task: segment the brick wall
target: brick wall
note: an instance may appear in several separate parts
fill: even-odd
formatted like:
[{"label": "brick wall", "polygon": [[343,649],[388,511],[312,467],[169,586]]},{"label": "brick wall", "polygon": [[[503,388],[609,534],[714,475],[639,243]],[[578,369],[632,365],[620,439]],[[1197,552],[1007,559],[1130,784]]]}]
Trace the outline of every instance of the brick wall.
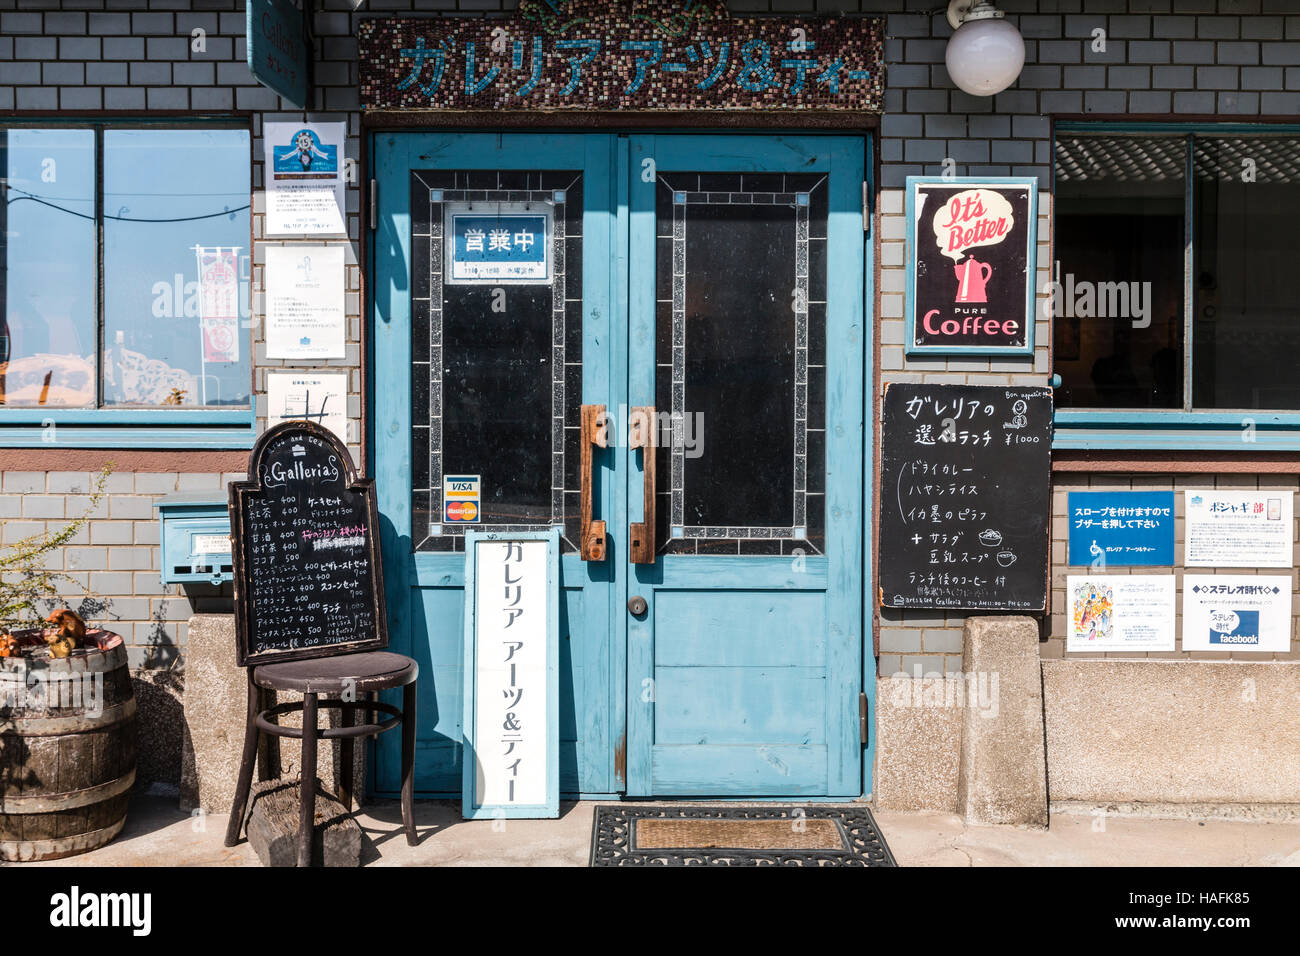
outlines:
[{"label": "brick wall", "polygon": [[[880,141],[881,274],[876,309],[882,386],[890,381],[1046,384],[1050,371],[1050,326],[1038,301],[1035,356],[1019,360],[909,359],[904,356],[904,186],[907,175],[941,175],[945,158],[954,159],[956,175],[1037,176],[1040,180],[1038,289],[1050,280],[1051,116],[1056,115],[1119,114],[1129,119],[1169,120],[1181,115],[1220,114],[1232,119],[1263,115],[1295,117],[1300,111],[1300,4],[1292,0],[999,0],[998,5],[1018,26],[1026,40],[1026,67],[1014,87],[992,98],[973,97],[954,88],[942,63],[950,28],[938,2],[863,0],[852,9],[887,12],[887,83]],[[880,610],[880,674],[951,672],[960,670],[962,613]],[[1053,561],[1053,639],[1041,645],[1045,656],[1063,655],[1064,564]],[[813,3],[733,3],[731,9],[811,9]],[[1053,508],[1064,508],[1063,492],[1076,484],[1056,481]],[[1158,488],[1141,477],[1112,477],[1101,480]],[[1106,30],[1106,51],[1092,52],[1092,33]],[[1060,514],[1053,521],[1055,538],[1065,534]],[[1260,486],[1285,487],[1264,475]],[[1241,481],[1242,475],[1217,480]]]},{"label": "brick wall", "polygon": [[[1300,649],[1294,647],[1289,653],[1264,654],[1257,652],[1183,652],[1181,626],[1184,573],[1183,559],[1185,535],[1184,489],[1196,488],[1300,490],[1300,478],[1292,475],[1219,475],[1199,473],[1187,475],[1133,475],[1111,474],[1060,476],[1054,481],[1052,504],[1052,536],[1051,619],[1050,638],[1040,647],[1044,658],[1064,658],[1069,619],[1066,589],[1066,574],[1086,574],[1090,568],[1068,565],[1068,495],[1070,491],[1110,490],[1175,491],[1174,551],[1176,563],[1171,573],[1168,568],[1112,568],[1105,572],[1112,575],[1173,573],[1176,579],[1177,651],[1161,653],[1068,653],[1071,658],[1184,658],[1207,660],[1300,660]],[[1280,575],[1288,573],[1278,568],[1198,568],[1192,574],[1211,572]],[[1294,640],[1300,620],[1300,607],[1293,602],[1292,633]],[[1291,574],[1293,592],[1297,584],[1295,563],[1300,557],[1300,546],[1296,546]]]},{"label": "brick wall", "polygon": [[[955,160],[957,175],[1032,175],[1050,181],[1050,114],[1121,114],[1154,118],[1213,113],[1241,117],[1300,114],[1300,11],[1295,0],[998,0],[1026,38],[1027,66],[1015,87],[989,100],[955,91],[942,64],[949,29],[939,0],[729,0],[733,13],[886,13],[888,77],[880,141],[881,277],[876,310],[882,381],[1045,382],[1050,369],[1048,325],[1038,321],[1036,355],[1017,361],[906,359],[903,355],[903,185],[907,175],[942,173],[944,158]],[[0,109],[68,114],[100,110],[251,111],[254,166],[254,317],[262,312],[262,122],[302,118],[252,79],[245,64],[243,0],[0,0]],[[93,522],[80,559],[107,565],[72,569],[115,599],[117,630],[129,628],[137,662],[152,652],[167,657],[184,638],[185,601],[200,608],[218,595],[163,593],[157,581],[156,522],[142,513],[145,500],[196,483],[217,486],[222,476],[169,473],[114,476],[105,515]],[[485,15],[513,9],[513,0],[363,0],[317,0],[318,88],[310,120],[348,122],[347,158],[359,159],[361,147],[357,102],[356,25],[360,15],[417,10]],[[880,620],[882,674],[919,663],[926,671],[959,668],[961,615],[887,611]],[[58,520],[75,513],[79,493],[65,489],[87,475],[9,473],[0,489],[5,541],[23,521]],[[352,183],[347,190],[349,245],[347,273],[348,357],[320,365],[351,369],[350,448],[359,454],[361,395],[360,189]],[[1040,289],[1050,261],[1050,195],[1040,194]],[[267,363],[260,329],[255,332],[256,387],[262,393]],[[1106,52],[1091,52],[1092,31],[1106,30]],[[258,395],[258,415],[265,417],[265,396]]]},{"label": "brick wall", "polygon": [[114,472],[107,479],[104,496],[91,511],[91,493],[97,476],[88,472],[30,472],[9,470],[0,478],[0,546],[8,546],[30,535],[59,528],[89,512],[90,519],[65,548],[51,554],[48,566],[70,579],[58,583],[67,604],[82,613],[90,623],[124,635],[131,667],[168,667],[184,651],[188,617],[198,612],[230,612],[230,587],[162,585],[159,572],[159,524],[154,502],[164,495],[177,492],[221,491],[227,481],[242,479],[244,475],[171,472],[151,473]]}]

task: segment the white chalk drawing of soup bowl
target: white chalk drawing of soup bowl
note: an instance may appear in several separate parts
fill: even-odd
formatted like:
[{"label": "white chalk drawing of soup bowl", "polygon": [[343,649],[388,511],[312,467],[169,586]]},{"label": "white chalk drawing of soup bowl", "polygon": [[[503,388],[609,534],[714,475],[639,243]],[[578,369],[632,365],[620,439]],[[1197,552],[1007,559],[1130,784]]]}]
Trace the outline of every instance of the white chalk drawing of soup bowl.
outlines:
[{"label": "white chalk drawing of soup bowl", "polygon": [[996,558],[999,565],[1005,568],[1009,567],[1016,562],[1017,556],[1012,552],[1008,550],[1003,550],[997,554]]}]

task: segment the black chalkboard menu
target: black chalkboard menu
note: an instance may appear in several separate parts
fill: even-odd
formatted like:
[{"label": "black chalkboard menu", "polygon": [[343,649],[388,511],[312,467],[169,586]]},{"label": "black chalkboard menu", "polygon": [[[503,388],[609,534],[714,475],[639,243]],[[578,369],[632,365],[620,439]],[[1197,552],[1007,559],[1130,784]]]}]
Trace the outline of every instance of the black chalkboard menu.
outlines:
[{"label": "black chalkboard menu", "polygon": [[331,431],[311,421],[288,421],[269,429],[258,441],[250,458],[248,480],[229,485],[238,655],[239,666],[277,661],[291,661],[387,647],[387,634],[375,491],[372,479],[359,479],[347,450]]},{"label": "black chalkboard menu", "polygon": [[1050,388],[919,384],[887,384],[882,407],[882,479],[880,489],[879,599],[883,607],[1031,612],[1045,610],[1049,572],[1050,468],[1053,404]]}]

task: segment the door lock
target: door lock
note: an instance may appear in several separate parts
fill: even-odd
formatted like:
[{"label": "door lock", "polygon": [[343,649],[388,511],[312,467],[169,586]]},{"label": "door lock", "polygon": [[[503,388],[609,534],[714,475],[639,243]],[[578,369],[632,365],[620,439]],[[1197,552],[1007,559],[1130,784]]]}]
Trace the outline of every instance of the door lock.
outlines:
[{"label": "door lock", "polygon": [[631,597],[627,604],[628,609],[631,614],[638,617],[646,613],[648,605],[644,597],[638,596]]}]

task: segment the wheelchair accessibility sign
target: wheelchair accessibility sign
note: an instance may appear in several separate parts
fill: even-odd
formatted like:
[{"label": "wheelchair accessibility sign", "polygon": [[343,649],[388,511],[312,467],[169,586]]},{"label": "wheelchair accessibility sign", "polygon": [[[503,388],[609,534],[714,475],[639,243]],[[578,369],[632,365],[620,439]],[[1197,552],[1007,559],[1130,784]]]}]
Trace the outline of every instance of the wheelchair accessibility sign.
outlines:
[{"label": "wheelchair accessibility sign", "polygon": [[549,283],[552,275],[551,263],[552,209],[535,203],[447,204],[446,276],[451,283],[489,283],[504,284]]},{"label": "wheelchair accessibility sign", "polygon": [[481,479],[479,475],[444,476],[444,518],[447,523],[478,523],[480,519],[480,497]]}]

